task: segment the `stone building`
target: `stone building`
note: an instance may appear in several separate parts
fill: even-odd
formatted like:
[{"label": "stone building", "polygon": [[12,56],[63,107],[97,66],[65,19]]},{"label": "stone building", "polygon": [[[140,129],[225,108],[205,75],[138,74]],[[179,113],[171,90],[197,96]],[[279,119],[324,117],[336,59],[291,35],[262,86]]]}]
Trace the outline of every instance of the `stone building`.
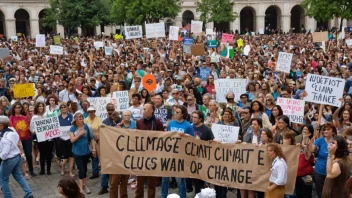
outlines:
[{"label": "stone building", "polygon": [[[267,27],[274,29],[281,28],[284,32],[288,32],[292,28],[299,31],[303,25],[308,30],[314,31],[318,25],[326,28],[330,28],[335,26],[339,27],[340,20],[334,19],[322,23],[318,23],[312,18],[304,15],[304,11],[300,4],[301,0],[273,0],[269,1],[259,0],[234,0],[233,11],[238,14],[238,18],[232,22],[219,24],[215,23],[211,23],[205,24],[206,28],[215,28],[227,31],[242,31],[245,29],[256,32]],[[42,27],[40,20],[44,15],[44,10],[49,7],[48,0],[0,0],[0,33],[8,37],[15,35],[18,33],[23,33],[32,37],[39,33],[47,33],[53,31],[64,35],[65,31],[61,25],[57,25],[54,30]],[[196,0],[184,0],[182,4],[182,9],[178,16],[174,19],[165,18],[164,20],[167,31],[170,25],[184,26],[194,20],[199,20],[199,13],[196,12]],[[103,32],[107,34],[119,32],[120,26],[98,26],[93,30],[95,35]],[[79,34],[81,32],[80,28],[76,28]],[[348,23],[344,21],[344,27]]]}]

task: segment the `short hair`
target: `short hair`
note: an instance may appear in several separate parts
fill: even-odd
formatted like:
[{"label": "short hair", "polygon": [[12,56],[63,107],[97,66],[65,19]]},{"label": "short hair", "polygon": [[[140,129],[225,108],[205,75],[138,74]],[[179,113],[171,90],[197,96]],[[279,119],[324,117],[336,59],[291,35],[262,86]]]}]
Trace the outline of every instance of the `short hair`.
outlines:
[{"label": "short hair", "polygon": [[295,141],[296,133],[292,131],[287,131],[289,132],[284,133],[283,138],[286,139],[290,139],[291,140],[291,144],[289,145],[294,145],[297,143]]},{"label": "short hair", "polygon": [[263,127],[263,123],[262,118],[252,118],[250,121],[251,124],[253,121],[257,121],[260,129],[261,128]]},{"label": "short hair", "polygon": [[153,113],[154,115],[155,110],[155,106],[153,102],[146,102],[143,106],[147,105],[148,104],[152,106]]},{"label": "short hair", "polygon": [[0,124],[3,124],[5,129],[6,128],[9,126],[10,121],[8,117],[6,116],[0,116]]},{"label": "short hair", "polygon": [[142,99],[142,97],[140,93],[139,93],[134,93],[133,95],[132,93],[132,98],[137,97],[139,101],[140,100]]},{"label": "short hair", "polygon": [[115,108],[114,104],[110,103],[109,102],[106,106],[106,108],[107,110],[109,106],[113,106],[114,108],[115,110]]}]

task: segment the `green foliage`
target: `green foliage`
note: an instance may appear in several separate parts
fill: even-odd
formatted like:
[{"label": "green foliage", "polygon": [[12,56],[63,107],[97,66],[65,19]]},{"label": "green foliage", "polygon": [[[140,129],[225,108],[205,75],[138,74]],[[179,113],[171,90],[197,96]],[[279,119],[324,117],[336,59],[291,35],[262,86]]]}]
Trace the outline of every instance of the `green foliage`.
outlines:
[{"label": "green foliage", "polygon": [[200,12],[200,20],[204,22],[204,23],[213,22],[221,23],[222,22],[229,22],[233,21],[238,17],[237,13],[233,12],[232,7],[233,9],[233,2],[230,0],[201,0],[197,2],[196,1],[197,8],[197,12]]},{"label": "green foliage", "polygon": [[333,18],[334,17],[340,17],[344,19],[352,19],[352,0],[304,0],[301,5],[305,10],[306,15],[313,17],[314,17],[314,19],[320,22],[329,20]]},{"label": "green foliage", "polygon": [[142,0],[114,0],[113,5],[111,11],[112,19],[119,24],[140,25],[146,22],[149,23],[157,22],[161,19],[168,17],[175,18],[181,10],[181,4],[180,0],[146,0],[148,1]]}]

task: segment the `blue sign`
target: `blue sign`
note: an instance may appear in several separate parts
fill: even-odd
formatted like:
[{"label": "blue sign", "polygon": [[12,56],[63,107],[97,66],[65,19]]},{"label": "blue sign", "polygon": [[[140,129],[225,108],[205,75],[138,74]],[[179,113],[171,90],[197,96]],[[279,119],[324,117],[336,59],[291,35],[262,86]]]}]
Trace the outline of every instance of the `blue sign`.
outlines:
[{"label": "blue sign", "polygon": [[194,41],[193,38],[184,38],[183,41],[184,45],[189,45],[187,46],[193,45]]},{"label": "blue sign", "polygon": [[208,76],[209,76],[210,72],[211,71],[209,67],[200,67],[200,76],[203,81],[206,81]]},{"label": "blue sign", "polygon": [[215,40],[208,40],[207,42],[208,48],[217,48],[217,41]]}]

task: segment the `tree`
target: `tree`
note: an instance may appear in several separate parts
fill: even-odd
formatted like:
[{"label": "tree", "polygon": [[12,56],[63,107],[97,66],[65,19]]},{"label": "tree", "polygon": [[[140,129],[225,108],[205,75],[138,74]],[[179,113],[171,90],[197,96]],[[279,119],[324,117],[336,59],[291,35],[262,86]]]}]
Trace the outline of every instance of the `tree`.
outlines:
[{"label": "tree", "polygon": [[201,0],[197,2],[196,1],[197,8],[197,12],[200,12],[200,20],[204,23],[215,22],[219,23],[224,22],[230,22],[235,20],[238,16],[238,14],[232,10],[233,6],[233,2],[230,0]]},{"label": "tree", "polygon": [[332,19],[333,17],[337,17],[341,18],[340,31],[342,28],[342,23],[344,19],[348,19],[346,20],[352,19],[352,0],[304,0],[301,5],[302,5],[305,10],[306,15],[310,16],[312,17],[319,22],[326,21]]},{"label": "tree", "polygon": [[46,11],[45,16],[42,21],[44,26],[53,26],[57,22],[67,28],[72,29],[76,27],[82,27],[82,34],[85,35],[89,34],[89,30],[101,24],[107,25],[111,23],[110,10],[111,0],[50,0],[51,8]]},{"label": "tree", "polygon": [[114,0],[111,12],[112,18],[119,24],[140,25],[146,22],[149,23],[159,22],[159,20],[167,17],[171,18],[175,18],[181,10],[181,4],[180,0],[147,0],[149,1],[141,0]]}]

